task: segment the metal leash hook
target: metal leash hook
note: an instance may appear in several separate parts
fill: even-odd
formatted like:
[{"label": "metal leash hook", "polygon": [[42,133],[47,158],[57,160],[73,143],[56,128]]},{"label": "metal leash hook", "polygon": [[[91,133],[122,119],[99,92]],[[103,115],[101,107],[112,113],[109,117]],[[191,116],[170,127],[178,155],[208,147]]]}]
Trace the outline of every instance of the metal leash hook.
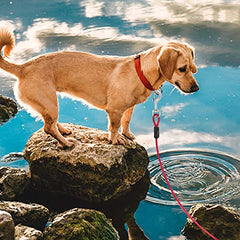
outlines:
[{"label": "metal leash hook", "polygon": [[154,109],[152,113],[153,117],[154,129],[154,137],[155,139],[159,138],[159,131],[160,115],[160,109],[158,109],[158,103],[160,100],[162,96],[162,90],[160,87],[160,90],[155,90],[154,93],[153,102],[154,100]]}]

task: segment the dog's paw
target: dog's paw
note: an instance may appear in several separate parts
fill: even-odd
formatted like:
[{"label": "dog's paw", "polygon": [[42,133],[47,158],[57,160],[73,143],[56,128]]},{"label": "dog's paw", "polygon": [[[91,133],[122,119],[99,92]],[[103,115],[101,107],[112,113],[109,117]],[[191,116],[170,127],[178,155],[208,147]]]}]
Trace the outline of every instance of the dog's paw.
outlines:
[{"label": "dog's paw", "polygon": [[59,123],[57,125],[59,130],[62,135],[70,135],[72,132],[69,128],[63,127],[63,125]]},{"label": "dog's paw", "polygon": [[136,139],[134,135],[129,131],[130,132],[122,132],[122,135],[129,139],[129,140],[133,140],[132,141]]},{"label": "dog's paw", "polygon": [[64,128],[64,130],[62,134],[65,135],[69,135],[73,132],[68,128]]},{"label": "dog's paw", "polygon": [[69,137],[67,138],[65,138],[65,142],[61,144],[61,146],[63,149],[68,148],[70,148],[74,146],[77,140],[73,138]]},{"label": "dog's paw", "polygon": [[114,145],[126,145],[126,141],[127,141],[125,137],[122,135],[118,133],[117,136],[112,139],[110,139],[110,142]]}]

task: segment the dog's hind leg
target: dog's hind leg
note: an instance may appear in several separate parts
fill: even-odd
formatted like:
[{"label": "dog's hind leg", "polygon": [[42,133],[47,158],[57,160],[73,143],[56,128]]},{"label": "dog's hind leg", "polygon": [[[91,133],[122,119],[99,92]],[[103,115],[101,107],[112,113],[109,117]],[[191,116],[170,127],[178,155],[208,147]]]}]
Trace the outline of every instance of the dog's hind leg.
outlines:
[{"label": "dog's hind leg", "polygon": [[58,128],[59,126],[63,133],[64,132],[69,132],[64,128],[63,130],[63,128],[58,122],[58,102],[56,92],[54,88],[50,86],[46,89],[45,86],[41,86],[41,91],[39,91],[39,86],[37,90],[36,87],[32,82],[28,83],[28,89],[32,89],[32,91],[26,90],[26,85],[23,84],[19,86],[19,91],[20,95],[19,96],[22,101],[33,108],[36,111],[42,115],[44,122],[44,131],[52,136],[56,139],[57,139],[61,146],[65,146],[70,147],[74,145],[74,143],[75,139],[71,138],[64,138],[60,132]]},{"label": "dog's hind leg", "polygon": [[43,115],[44,123],[44,131],[49,134],[55,138],[59,141],[60,145],[64,147],[64,146],[71,147],[73,146],[75,141],[77,141],[73,138],[64,138],[60,132],[58,128],[57,118],[56,115],[51,112],[51,114],[50,114],[47,112],[46,112],[41,115]]}]

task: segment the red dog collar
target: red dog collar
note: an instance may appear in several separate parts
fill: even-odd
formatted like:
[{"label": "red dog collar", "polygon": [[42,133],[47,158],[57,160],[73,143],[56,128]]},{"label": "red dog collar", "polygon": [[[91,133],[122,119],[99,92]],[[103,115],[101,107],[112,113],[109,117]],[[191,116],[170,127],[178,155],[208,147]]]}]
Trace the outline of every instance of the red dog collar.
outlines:
[{"label": "red dog collar", "polygon": [[150,90],[153,91],[155,90],[150,83],[146,78],[143,73],[141,69],[140,59],[140,55],[138,55],[134,58],[136,71],[137,73],[139,78],[145,87]]}]

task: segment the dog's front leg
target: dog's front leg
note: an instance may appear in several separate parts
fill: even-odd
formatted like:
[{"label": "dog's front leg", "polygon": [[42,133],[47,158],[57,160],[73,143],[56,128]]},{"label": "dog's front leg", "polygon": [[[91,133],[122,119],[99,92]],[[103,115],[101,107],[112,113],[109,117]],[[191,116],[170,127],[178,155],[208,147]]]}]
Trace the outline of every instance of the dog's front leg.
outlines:
[{"label": "dog's front leg", "polygon": [[133,140],[135,139],[135,137],[131,132],[129,128],[129,124],[131,119],[134,107],[131,107],[127,109],[124,113],[121,120],[122,130],[122,134],[128,138],[128,139]]},{"label": "dog's front leg", "polygon": [[110,134],[109,138],[113,145],[114,144],[123,144],[123,146],[126,142],[126,139],[119,133],[119,129],[121,124],[121,120],[123,113],[123,112],[116,110],[112,110],[114,111],[107,111],[109,118],[109,130]]}]

